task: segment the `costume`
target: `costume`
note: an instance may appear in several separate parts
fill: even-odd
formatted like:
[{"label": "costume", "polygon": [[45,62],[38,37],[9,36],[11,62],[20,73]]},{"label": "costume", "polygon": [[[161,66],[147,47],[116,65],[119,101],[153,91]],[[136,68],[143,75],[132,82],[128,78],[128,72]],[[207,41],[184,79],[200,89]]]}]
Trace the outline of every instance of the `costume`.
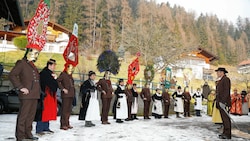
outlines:
[{"label": "costume", "polygon": [[215,98],[215,94],[214,93],[210,93],[207,98],[207,115],[212,116],[213,111],[213,107]]},{"label": "costume", "polygon": [[108,79],[102,78],[104,79],[100,79],[97,83],[97,88],[100,92],[101,91],[102,108],[101,119],[102,123],[105,124],[109,124],[108,119],[108,115],[110,107],[110,105],[112,97],[113,87],[112,89],[111,81]]},{"label": "costume", "polygon": [[141,92],[140,94],[142,99],[144,103],[144,119],[150,119],[149,116],[149,110],[151,99],[150,89],[146,87],[144,87]]},{"label": "costume", "polygon": [[[230,95],[231,83],[229,78],[225,75],[222,75],[217,82],[216,87],[216,105],[220,112],[223,123],[223,127],[224,127],[222,135],[221,134],[220,138],[227,138],[227,139],[231,138],[231,122],[230,118],[226,112],[225,109],[221,109],[224,108],[219,105],[220,103],[225,105],[229,107],[231,106],[231,99]],[[228,72],[224,69],[226,68],[217,68],[219,69],[215,71],[224,71],[222,72],[226,73]]]},{"label": "costume", "polygon": [[174,100],[174,110],[176,113],[176,115],[179,119],[179,116],[180,118],[179,113],[183,113],[184,111],[183,102],[183,98],[182,100],[183,96],[183,93],[181,91],[177,91],[173,93],[172,96]]},{"label": "costume", "polygon": [[81,86],[80,90],[82,97],[82,106],[80,109],[79,119],[81,120],[85,120],[86,122],[85,126],[90,127],[95,125],[90,121],[95,120],[99,120],[100,118],[99,104],[97,92],[96,86],[94,80],[89,79],[85,81],[84,82]]},{"label": "costume", "polygon": [[121,85],[118,85],[116,90],[115,91],[116,99],[113,106],[115,107],[115,110],[117,122],[121,122],[122,119],[124,119],[128,118],[128,111],[127,100],[125,92],[125,87]]},{"label": "costume", "polygon": [[163,92],[162,95],[164,110],[164,114],[163,112],[164,118],[168,118],[169,111],[170,101],[170,96],[168,92]]},{"label": "costume", "polygon": [[230,112],[231,114],[242,115],[242,98],[241,94],[235,93],[233,94],[231,94],[231,105]]},{"label": "costume", "polygon": [[[42,105],[42,108],[37,110],[37,115],[40,111],[41,113],[41,117],[37,116],[39,117],[36,116],[37,123],[36,128],[36,133],[41,133],[44,131],[51,131],[49,128],[49,121],[52,120],[56,120],[57,116],[57,98],[56,93],[58,86],[57,82],[53,75],[53,71],[52,71],[46,67],[40,72],[40,81],[42,93],[40,94],[42,95],[40,101]],[[44,99],[43,97],[44,94]]]},{"label": "costume", "polygon": [[152,116],[154,116],[156,118],[161,118],[163,114],[162,105],[162,95],[159,93],[155,93],[152,97],[153,104],[152,107]]},{"label": "costume", "polygon": [[190,106],[191,96],[189,92],[185,92],[183,93],[184,105],[184,117],[188,117],[186,116],[190,117]]},{"label": "costume", "polygon": [[[18,114],[17,118],[16,131],[16,137],[18,141],[24,139],[30,138],[33,137],[32,132],[31,134],[32,128],[32,123],[35,117],[37,105],[37,102],[40,97],[40,78],[39,73],[36,67],[32,61],[29,61],[25,58],[21,59],[23,60],[18,60],[13,68],[9,74],[9,79],[12,83],[16,90],[19,91],[18,98],[19,96],[20,105]],[[27,88],[29,91],[29,94],[25,94],[19,90],[23,88]]]},{"label": "costume", "polygon": [[132,105],[131,109],[132,119],[139,119],[136,117],[138,110],[138,94],[136,89],[132,88],[131,90],[133,97]]},{"label": "costume", "polygon": [[[69,122],[70,114],[71,116],[72,105],[73,99],[75,95],[74,81],[72,75],[67,73],[66,71],[63,71],[57,79],[58,85],[61,91],[62,102],[61,111],[62,109],[61,113],[60,124],[60,128],[66,130],[72,128],[72,127]],[[65,93],[64,89],[68,90],[68,93]]]},{"label": "costume", "polygon": [[194,106],[195,104],[194,108],[196,112],[196,116],[201,116],[200,110],[201,112],[202,108],[202,97],[203,99],[202,94],[200,91],[198,91],[192,96],[195,100]]},{"label": "costume", "polygon": [[202,94],[205,99],[207,99],[209,94],[211,90],[210,91],[210,87],[206,81],[202,87]]},{"label": "costume", "polygon": [[130,90],[127,86],[125,89],[125,93],[127,98],[128,112],[128,119],[127,117],[126,121],[133,120],[132,118],[131,111],[132,107],[133,97],[131,90],[131,88]]}]

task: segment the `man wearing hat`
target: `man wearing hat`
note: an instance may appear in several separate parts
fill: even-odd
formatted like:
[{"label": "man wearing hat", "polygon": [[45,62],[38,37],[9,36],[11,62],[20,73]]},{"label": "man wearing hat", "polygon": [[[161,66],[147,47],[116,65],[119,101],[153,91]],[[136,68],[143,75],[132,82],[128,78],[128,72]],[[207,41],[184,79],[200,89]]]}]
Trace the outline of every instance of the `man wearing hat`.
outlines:
[{"label": "man wearing hat", "polygon": [[37,102],[40,97],[40,80],[39,73],[34,63],[37,59],[42,48],[40,48],[36,45],[30,45],[28,46],[27,47],[26,52],[22,60],[18,60],[13,68],[9,74],[9,79],[12,83],[14,87],[18,92],[19,93],[18,95],[20,103],[19,111],[18,113],[16,125],[16,135],[17,141],[20,141],[24,139],[30,139],[35,140],[39,138],[33,136],[31,132],[32,130],[32,123],[35,117],[37,105]]},{"label": "man wearing hat", "polygon": [[79,117],[80,120],[85,120],[85,126],[87,127],[91,127],[96,125],[91,122],[93,120],[99,120],[100,118],[99,103],[97,95],[97,91],[95,81],[96,73],[93,71],[89,71],[88,75],[89,77],[89,79],[85,81],[84,82],[81,86],[80,91],[82,95],[82,100],[80,112]]},{"label": "man wearing hat", "polygon": [[230,79],[225,74],[229,72],[224,68],[219,67],[217,70],[215,70],[217,73],[218,79],[217,77],[216,92],[216,108],[218,108],[220,112],[223,123],[223,128],[224,126],[223,133],[218,137],[221,139],[231,139],[231,123],[230,118],[227,112],[227,109],[224,108],[231,107],[231,99],[230,94],[231,84]]},{"label": "man wearing hat", "polygon": [[108,115],[110,107],[111,100],[112,98],[113,90],[112,85],[110,79],[110,72],[108,71],[106,71],[103,78],[98,81],[97,84],[97,89],[101,92],[102,108],[101,118],[102,124],[110,124],[110,122],[108,122]]}]

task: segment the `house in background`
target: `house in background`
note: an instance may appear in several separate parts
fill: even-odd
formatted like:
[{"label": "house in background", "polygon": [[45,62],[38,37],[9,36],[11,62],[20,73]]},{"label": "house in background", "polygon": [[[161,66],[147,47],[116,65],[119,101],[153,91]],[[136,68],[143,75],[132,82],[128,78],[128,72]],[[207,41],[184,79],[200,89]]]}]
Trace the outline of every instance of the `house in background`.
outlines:
[{"label": "house in background", "polygon": [[[53,53],[57,53],[62,54],[68,43],[69,39],[70,35],[71,37],[72,32],[64,27],[58,24],[53,22],[49,22],[48,24],[47,33],[47,41],[44,48],[43,48],[42,52]],[[29,22],[30,21],[25,21],[24,24],[26,26],[19,26],[12,23],[13,24],[8,24],[8,29],[7,29],[3,31],[0,30],[0,52],[4,52],[17,50],[17,47],[12,43],[13,38],[20,36],[26,36],[27,29]]]},{"label": "house in background", "polygon": [[191,80],[194,79],[213,80],[212,74],[213,72],[214,71],[210,69],[210,63],[218,58],[214,56],[214,55],[205,50],[201,48],[196,49],[198,50],[192,52],[192,53],[187,54],[183,54],[181,59],[180,60],[176,62],[176,64],[172,66],[173,77],[174,76],[179,77],[183,77],[185,82],[183,83],[187,83]]},{"label": "house in background", "polygon": [[249,60],[245,60],[240,63],[239,64],[237,69],[238,73],[243,74],[249,74],[250,72],[250,58]]}]

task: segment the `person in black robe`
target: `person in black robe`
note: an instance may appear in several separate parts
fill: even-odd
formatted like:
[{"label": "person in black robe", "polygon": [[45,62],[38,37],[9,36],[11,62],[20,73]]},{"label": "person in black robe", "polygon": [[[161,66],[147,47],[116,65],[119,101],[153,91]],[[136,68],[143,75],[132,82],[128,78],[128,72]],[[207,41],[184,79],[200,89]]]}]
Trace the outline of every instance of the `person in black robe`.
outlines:
[{"label": "person in black robe", "polygon": [[[90,93],[95,91],[96,90],[96,86],[92,81],[90,77],[93,75],[95,75],[95,72],[91,71],[90,71],[88,75],[89,77],[89,79],[85,81],[84,82],[81,86],[80,88],[80,92],[82,96],[82,100],[80,110],[79,116],[79,120],[85,120],[86,115],[89,104],[90,99],[91,95]],[[85,121],[85,126],[88,127],[95,126],[95,124],[94,124],[90,121]]]}]

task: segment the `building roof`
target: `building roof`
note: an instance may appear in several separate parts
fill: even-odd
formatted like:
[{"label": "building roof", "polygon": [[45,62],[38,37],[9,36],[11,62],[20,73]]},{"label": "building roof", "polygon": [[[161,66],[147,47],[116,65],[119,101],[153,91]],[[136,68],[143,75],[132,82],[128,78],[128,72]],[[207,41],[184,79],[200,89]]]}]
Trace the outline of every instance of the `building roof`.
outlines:
[{"label": "building roof", "polygon": [[249,60],[245,60],[240,63],[239,64],[238,66],[250,65],[250,58]]},{"label": "building roof", "polygon": [[[13,40],[13,38],[23,35],[26,36],[26,33],[21,32],[26,29],[27,29],[29,22],[28,20],[24,22],[24,26],[20,27],[22,26],[17,26],[12,23],[13,24],[9,24],[10,28],[10,31],[1,31],[0,29],[0,39],[5,39],[6,37],[6,40],[11,41]],[[52,28],[53,30],[60,31],[64,33],[69,35],[69,37],[71,36],[72,32],[72,31],[56,23],[48,21],[48,26]],[[56,39],[50,35],[47,35],[48,40],[52,39]]]},{"label": "building roof", "polygon": [[216,56],[209,52],[201,48],[198,48],[198,51],[195,52],[197,57],[201,57],[201,58],[205,59],[206,63],[209,63],[213,61],[218,59]]},{"label": "building roof", "polygon": [[1,0],[0,5],[0,18],[5,18],[5,19],[14,23],[17,25],[22,26],[24,26],[24,22],[23,17],[21,13],[19,2],[18,0]]}]

